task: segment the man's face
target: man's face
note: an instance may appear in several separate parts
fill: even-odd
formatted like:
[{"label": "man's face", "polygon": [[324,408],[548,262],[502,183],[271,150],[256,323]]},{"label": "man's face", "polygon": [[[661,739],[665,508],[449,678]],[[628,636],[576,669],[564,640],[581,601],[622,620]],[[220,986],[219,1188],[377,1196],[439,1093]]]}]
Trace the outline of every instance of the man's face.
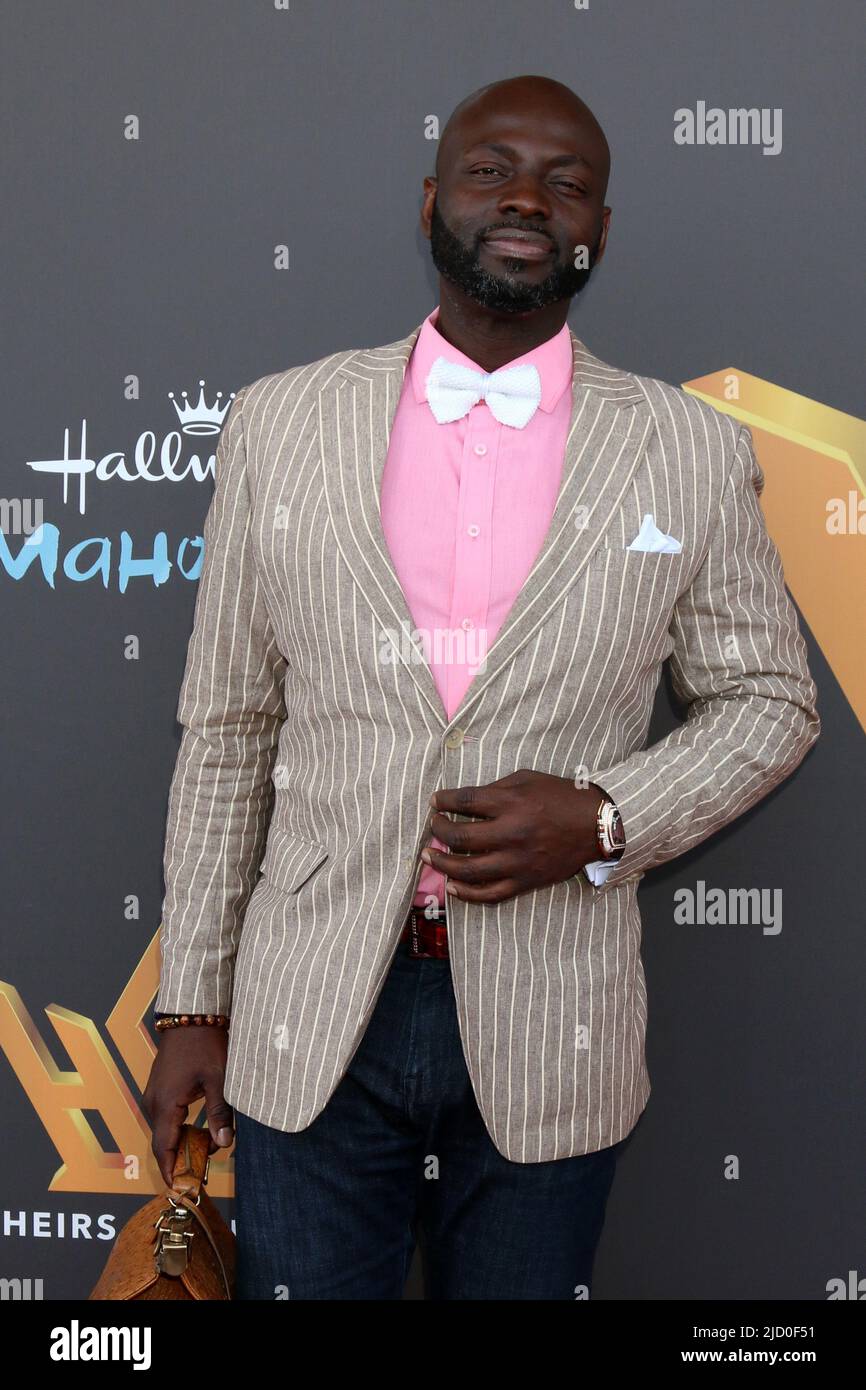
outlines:
[{"label": "man's face", "polygon": [[505,111],[474,115],[462,123],[449,142],[441,178],[425,180],[432,257],[439,273],[481,305],[507,313],[528,313],[559,300],[571,298],[584,287],[605,246],[609,210],[604,207],[605,161],[592,132],[568,111],[541,108],[537,113],[515,115]]}]

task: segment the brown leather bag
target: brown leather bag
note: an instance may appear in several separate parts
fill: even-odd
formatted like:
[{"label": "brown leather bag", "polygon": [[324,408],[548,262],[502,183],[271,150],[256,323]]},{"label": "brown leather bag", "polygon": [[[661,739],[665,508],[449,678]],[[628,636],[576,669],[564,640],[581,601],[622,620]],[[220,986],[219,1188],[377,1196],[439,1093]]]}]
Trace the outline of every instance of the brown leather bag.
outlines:
[{"label": "brown leather bag", "polygon": [[235,1236],[204,1189],[209,1169],[209,1132],[187,1124],[183,1127],[170,1188],[138,1210],[119,1232],[103,1271],[88,1300],[232,1300],[234,1289]]}]

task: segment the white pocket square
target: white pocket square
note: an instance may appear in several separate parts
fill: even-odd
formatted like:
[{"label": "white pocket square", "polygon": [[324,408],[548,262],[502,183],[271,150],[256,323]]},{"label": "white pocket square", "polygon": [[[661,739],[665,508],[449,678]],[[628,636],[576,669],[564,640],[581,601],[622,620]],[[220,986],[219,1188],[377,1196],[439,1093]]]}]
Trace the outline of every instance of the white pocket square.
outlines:
[{"label": "white pocket square", "polygon": [[637,537],[625,548],[629,550],[674,553],[679,552],[683,549],[681,542],[674,537],[663,532],[656,526],[652,513],[645,513]]}]

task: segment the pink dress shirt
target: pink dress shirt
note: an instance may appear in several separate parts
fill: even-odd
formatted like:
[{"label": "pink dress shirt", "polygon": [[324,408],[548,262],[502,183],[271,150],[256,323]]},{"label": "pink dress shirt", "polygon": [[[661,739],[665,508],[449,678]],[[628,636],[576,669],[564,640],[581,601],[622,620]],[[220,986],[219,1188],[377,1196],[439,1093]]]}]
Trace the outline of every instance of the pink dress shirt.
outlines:
[{"label": "pink dress shirt", "polygon": [[[437,356],[483,371],[437,332],[438,307],[425,319],[410,357],[394,422],[381,483],[380,510],[387,545],[447,716],[450,721],[529,574],[549,528],[558,495],[572,403],[572,345],[567,323],[554,337],[505,366],[532,363],[540,374],[542,394],[538,409],[523,429],[500,424],[482,400],[458,421],[438,424],[426,400],[426,377]],[[444,904],[444,875],[423,864],[414,901],[423,906],[433,894]],[[444,848],[434,837],[432,847]]]}]

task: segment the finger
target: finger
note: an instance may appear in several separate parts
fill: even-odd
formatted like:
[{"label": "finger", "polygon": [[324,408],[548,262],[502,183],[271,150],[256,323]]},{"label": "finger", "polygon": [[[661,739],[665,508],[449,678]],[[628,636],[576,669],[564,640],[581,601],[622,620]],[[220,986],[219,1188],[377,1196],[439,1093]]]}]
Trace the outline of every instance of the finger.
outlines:
[{"label": "finger", "polygon": [[435,810],[485,817],[498,815],[510,803],[512,795],[507,788],[500,788],[492,784],[477,786],[469,786],[447,789],[438,789],[430,799]]},{"label": "finger", "polygon": [[449,880],[446,886],[446,892],[459,901],[493,904],[509,900],[527,889],[515,879],[498,879],[487,886],[470,886],[462,883],[456,884]]},{"label": "finger", "polygon": [[456,852],[462,852],[475,854],[499,848],[506,842],[496,819],[473,822],[449,820],[444,813],[437,812],[431,817],[430,828],[434,837]]},{"label": "finger", "polygon": [[507,878],[513,871],[513,866],[503,854],[497,853],[469,855],[452,854],[426,847],[431,859],[431,866],[449,879],[468,884],[487,884]]},{"label": "finger", "polygon": [[167,1186],[171,1186],[182,1127],[186,1120],[188,1106],[176,1104],[167,1108],[160,1113],[152,1130],[152,1150],[156,1158],[161,1175]]},{"label": "finger", "polygon": [[222,1086],[222,1075],[203,1078],[208,1126],[213,1144],[217,1147],[229,1147],[234,1139],[234,1120],[233,1111],[224,1098]]}]

